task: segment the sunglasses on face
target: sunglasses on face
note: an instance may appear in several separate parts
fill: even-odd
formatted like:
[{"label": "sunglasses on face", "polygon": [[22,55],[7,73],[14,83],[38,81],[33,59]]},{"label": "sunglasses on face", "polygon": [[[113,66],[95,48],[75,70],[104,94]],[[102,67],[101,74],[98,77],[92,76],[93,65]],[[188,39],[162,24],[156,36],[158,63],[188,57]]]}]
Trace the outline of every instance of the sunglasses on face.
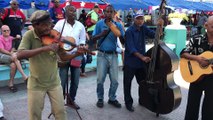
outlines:
[{"label": "sunglasses on face", "polygon": [[11,30],[3,30],[3,32],[9,32]]},{"label": "sunglasses on face", "polygon": [[11,5],[18,6],[20,4],[14,3]]}]

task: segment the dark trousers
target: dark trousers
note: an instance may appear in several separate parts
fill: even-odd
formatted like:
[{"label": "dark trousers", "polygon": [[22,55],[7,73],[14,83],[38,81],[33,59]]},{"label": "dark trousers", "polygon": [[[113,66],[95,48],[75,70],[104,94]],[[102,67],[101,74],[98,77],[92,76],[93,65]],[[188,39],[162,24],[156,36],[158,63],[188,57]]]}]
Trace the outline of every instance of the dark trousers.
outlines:
[{"label": "dark trousers", "polygon": [[21,41],[22,40],[13,40],[12,45],[12,47],[16,49],[17,51],[19,46],[19,45]]},{"label": "dark trousers", "polygon": [[124,86],[124,96],[125,104],[131,106],[132,106],[133,102],[133,100],[131,94],[131,88],[132,80],[134,77],[135,75],[138,84],[143,80],[146,78],[146,70],[143,68],[133,68],[126,66],[124,66],[124,78],[123,82]]},{"label": "dark trousers", "polygon": [[88,31],[89,38],[90,38],[87,43],[88,43],[88,49],[93,51],[97,49],[97,43],[96,45],[97,42],[92,40],[91,37],[92,39],[92,35],[93,31]]},{"label": "dark trousers", "polygon": [[81,73],[85,73],[86,60],[84,55],[83,55],[81,63]]},{"label": "dark trousers", "polygon": [[14,44],[16,50],[18,50],[18,48],[20,44],[21,40],[14,40],[15,43]]},{"label": "dark trousers", "polygon": [[[213,75],[209,75],[205,77],[200,81],[193,83],[191,83],[189,88],[188,95],[188,100],[186,112],[185,116],[185,120],[198,120],[199,116],[199,109],[201,105],[202,105],[202,120],[213,120],[213,85]],[[201,97],[204,90],[204,96],[203,103],[204,104],[200,104],[201,100]]]},{"label": "dark trousers", "polygon": [[201,34],[202,26],[198,26],[197,29],[197,33],[200,34]]}]

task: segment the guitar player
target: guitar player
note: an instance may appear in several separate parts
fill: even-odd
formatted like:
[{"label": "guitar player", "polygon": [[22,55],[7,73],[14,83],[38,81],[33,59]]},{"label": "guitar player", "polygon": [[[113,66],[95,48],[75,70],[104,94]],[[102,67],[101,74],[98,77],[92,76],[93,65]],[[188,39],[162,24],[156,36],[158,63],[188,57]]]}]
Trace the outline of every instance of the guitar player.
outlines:
[{"label": "guitar player", "polygon": [[[201,104],[202,106],[202,111],[201,115],[202,120],[213,120],[213,113],[212,115],[213,107],[213,74],[208,74],[210,75],[205,75],[201,80],[194,82],[190,83],[188,94],[188,98],[186,111],[185,116],[185,120],[198,120],[199,116],[199,108],[201,100],[202,94],[204,95],[203,104]],[[213,52],[213,16],[210,16],[204,26],[205,27],[207,31],[205,35],[197,35],[191,38],[191,39],[188,46],[180,52],[181,58],[185,58],[190,60],[194,60],[198,62],[202,67],[210,65],[212,66],[213,65],[209,63],[206,58],[199,56],[200,54],[206,52],[204,51],[209,51]]]}]

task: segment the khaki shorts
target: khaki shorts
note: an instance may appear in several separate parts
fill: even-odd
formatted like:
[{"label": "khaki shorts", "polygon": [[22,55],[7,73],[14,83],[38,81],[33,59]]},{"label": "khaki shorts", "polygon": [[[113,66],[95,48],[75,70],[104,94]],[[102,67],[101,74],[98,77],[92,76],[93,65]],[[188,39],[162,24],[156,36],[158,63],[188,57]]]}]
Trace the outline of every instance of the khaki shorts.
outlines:
[{"label": "khaki shorts", "polygon": [[0,54],[0,63],[9,64],[12,62],[11,57],[11,56],[1,53]]}]

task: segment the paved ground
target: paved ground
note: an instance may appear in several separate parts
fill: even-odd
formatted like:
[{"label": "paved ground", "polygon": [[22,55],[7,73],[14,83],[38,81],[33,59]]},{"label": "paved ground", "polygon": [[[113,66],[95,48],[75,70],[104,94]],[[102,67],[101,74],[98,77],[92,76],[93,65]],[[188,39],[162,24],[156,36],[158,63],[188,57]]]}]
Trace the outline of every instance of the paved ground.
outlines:
[{"label": "paved ground", "polygon": [[[96,72],[91,72],[87,73],[88,76],[80,79],[80,82],[77,96],[76,101],[81,108],[78,112],[81,116],[83,120],[183,120],[185,112],[187,94],[187,90],[188,84],[183,81],[178,70],[175,73],[174,77],[177,84],[181,86],[182,100],[180,106],[175,110],[170,113],[165,115],[161,115],[157,118],[154,113],[151,112],[138,104],[138,87],[136,81],[137,80],[133,80],[132,90],[132,94],[134,99],[135,112],[131,112],[127,111],[124,105],[123,96],[123,83],[122,85],[123,74],[121,70],[119,72],[119,86],[117,94],[117,98],[122,104],[122,109],[115,108],[112,106],[107,104],[108,96],[109,80],[108,75],[105,84],[105,101],[104,108],[97,108],[95,104],[97,100],[96,95]],[[0,96],[3,102],[5,108],[4,110],[4,114],[7,120],[28,120],[27,102],[26,87],[24,84],[19,84],[18,87],[19,91],[15,93],[10,93],[7,87],[0,87]],[[66,108],[69,120],[80,120],[75,110],[71,108],[67,107]],[[45,106],[43,112],[42,120],[48,120],[47,117],[50,112],[50,106],[47,96],[46,99]],[[55,120],[52,116],[49,120]]]}]

